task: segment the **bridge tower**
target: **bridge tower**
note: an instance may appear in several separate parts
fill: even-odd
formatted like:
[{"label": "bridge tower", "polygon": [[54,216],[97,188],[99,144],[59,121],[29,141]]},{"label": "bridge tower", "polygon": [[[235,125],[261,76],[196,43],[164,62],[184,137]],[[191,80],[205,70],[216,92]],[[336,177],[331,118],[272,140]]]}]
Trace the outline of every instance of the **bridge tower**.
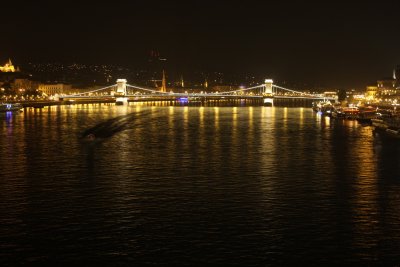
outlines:
[{"label": "bridge tower", "polygon": [[271,94],[274,92],[272,91],[273,85],[273,80],[271,79],[266,79],[265,82],[265,88],[264,93],[267,94]]},{"label": "bridge tower", "polygon": [[271,106],[273,105],[273,80],[271,79],[265,79],[265,84],[264,95],[263,99],[264,105]]},{"label": "bridge tower", "polygon": [[128,99],[126,96],[126,86],[127,80],[125,79],[117,79],[117,90],[114,96],[116,96],[116,104],[119,105],[125,105],[128,103]]}]

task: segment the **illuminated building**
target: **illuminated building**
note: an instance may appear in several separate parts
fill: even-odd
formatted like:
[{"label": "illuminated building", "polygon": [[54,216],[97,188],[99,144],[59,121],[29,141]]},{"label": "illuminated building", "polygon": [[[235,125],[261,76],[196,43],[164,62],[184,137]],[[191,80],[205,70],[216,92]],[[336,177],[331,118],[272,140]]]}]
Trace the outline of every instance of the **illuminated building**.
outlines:
[{"label": "illuminated building", "polygon": [[4,66],[0,66],[0,72],[17,72],[18,70],[18,68],[15,68],[11,61],[11,59],[9,59],[7,63],[6,62]]},{"label": "illuminated building", "polygon": [[20,78],[16,78],[13,83],[12,86],[13,89],[17,92],[21,92],[30,90],[34,90],[38,89],[38,87],[39,83],[35,81],[32,81],[28,79]]},{"label": "illuminated building", "polygon": [[376,97],[378,91],[378,87],[374,85],[371,85],[366,87],[366,92],[365,96],[367,100],[374,100]]},{"label": "illuminated building", "polygon": [[378,88],[377,93],[377,97],[383,101],[392,101],[398,97],[399,93],[399,89],[396,88],[397,83],[396,74],[396,68],[393,72],[393,76],[389,78],[385,78],[377,81],[377,86]]},{"label": "illuminated building", "polygon": [[381,96],[389,96],[396,95],[396,79],[390,78],[386,78],[377,81],[378,95]]},{"label": "illuminated building", "polygon": [[43,92],[43,93],[47,95],[64,94],[68,94],[71,90],[72,92],[72,86],[70,85],[59,83],[57,84],[39,84],[38,90]]}]

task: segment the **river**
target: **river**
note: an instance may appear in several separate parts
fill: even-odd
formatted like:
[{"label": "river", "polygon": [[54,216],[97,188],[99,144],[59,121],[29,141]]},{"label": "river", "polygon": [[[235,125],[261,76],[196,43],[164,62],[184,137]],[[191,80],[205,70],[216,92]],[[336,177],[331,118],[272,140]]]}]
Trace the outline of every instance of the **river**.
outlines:
[{"label": "river", "polygon": [[[333,120],[315,113],[309,108],[255,107],[181,107],[99,104],[55,106],[40,109],[28,108],[19,114],[0,113],[0,266],[99,266],[223,266],[327,266],[370,265],[399,266],[400,259],[400,142],[375,133],[373,127],[360,125],[355,121]],[[81,137],[89,128],[95,132],[95,141]],[[105,136],[106,129],[115,129]]]}]

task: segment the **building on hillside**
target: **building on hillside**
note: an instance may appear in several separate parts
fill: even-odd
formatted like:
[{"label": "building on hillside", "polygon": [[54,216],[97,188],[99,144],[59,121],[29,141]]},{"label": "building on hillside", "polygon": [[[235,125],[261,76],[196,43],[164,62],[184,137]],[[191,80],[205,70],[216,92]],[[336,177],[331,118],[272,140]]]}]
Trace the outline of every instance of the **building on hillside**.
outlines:
[{"label": "building on hillside", "polygon": [[18,67],[14,67],[14,66],[11,61],[11,59],[9,59],[8,62],[6,62],[4,66],[0,66],[0,72],[18,72],[19,70],[19,68]]},{"label": "building on hillside", "polygon": [[17,93],[28,91],[33,91],[37,90],[39,86],[39,82],[35,81],[32,81],[28,79],[20,78],[16,78],[13,82],[11,88]]}]

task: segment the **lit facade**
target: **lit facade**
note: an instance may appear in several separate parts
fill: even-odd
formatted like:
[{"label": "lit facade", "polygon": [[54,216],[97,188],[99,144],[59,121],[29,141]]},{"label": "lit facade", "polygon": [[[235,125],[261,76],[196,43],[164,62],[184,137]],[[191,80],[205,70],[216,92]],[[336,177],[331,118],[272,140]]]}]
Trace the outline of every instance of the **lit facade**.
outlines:
[{"label": "lit facade", "polygon": [[378,87],[376,86],[367,86],[366,88],[366,92],[365,96],[367,100],[374,100],[376,98],[378,90]]},{"label": "lit facade", "polygon": [[72,87],[71,85],[59,83],[60,84],[39,84],[38,90],[43,92],[44,94],[48,95],[63,94],[67,94],[71,92],[72,91]]},{"label": "lit facade", "polygon": [[0,72],[16,72],[17,70],[14,66],[11,61],[11,59],[9,59],[7,63],[6,62],[4,66],[0,66]]},{"label": "lit facade", "polygon": [[20,92],[30,90],[34,90],[38,89],[38,87],[39,83],[35,81],[32,81],[28,79],[23,79],[17,78],[19,79],[15,79],[12,85],[13,89],[17,92]]},{"label": "lit facade", "polygon": [[385,96],[390,96],[397,95],[396,84],[397,80],[395,79],[381,79],[383,80],[378,80],[377,83],[378,92],[377,93],[380,97]]}]

